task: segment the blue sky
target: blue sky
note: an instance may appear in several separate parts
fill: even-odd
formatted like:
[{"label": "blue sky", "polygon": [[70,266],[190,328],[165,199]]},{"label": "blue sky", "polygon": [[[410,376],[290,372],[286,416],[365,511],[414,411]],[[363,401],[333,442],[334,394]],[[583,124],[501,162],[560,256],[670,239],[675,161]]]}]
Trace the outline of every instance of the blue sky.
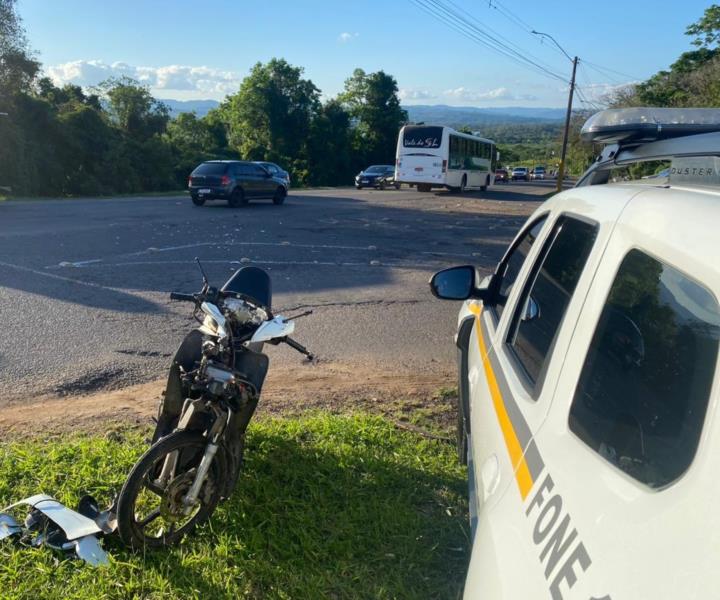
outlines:
[{"label": "blue sky", "polygon": [[[279,56],[303,68],[327,98],[338,93],[356,66],[371,71],[382,69],[396,77],[405,104],[449,104],[467,106],[563,106],[566,101],[566,84],[544,74],[540,74],[467,39],[408,0],[368,0],[361,2],[318,0],[289,1],[279,0],[267,4],[225,0],[143,0],[19,0],[18,7],[31,42],[47,72],[57,81],[90,86],[111,75],[128,74],[148,84],[157,97],[180,99],[221,98],[235,89],[254,63]],[[640,2],[608,0],[601,2],[533,2],[525,0],[441,0],[465,10],[488,33],[514,43],[522,53],[547,65],[552,71],[569,78],[570,64],[558,51],[529,33],[524,26],[552,34],[568,52],[590,62],[581,63],[578,80],[585,97],[595,101],[615,85],[645,78],[670,64],[680,53],[691,48],[685,27],[699,18],[710,3],[695,0]],[[596,71],[593,64],[622,73]]]}]

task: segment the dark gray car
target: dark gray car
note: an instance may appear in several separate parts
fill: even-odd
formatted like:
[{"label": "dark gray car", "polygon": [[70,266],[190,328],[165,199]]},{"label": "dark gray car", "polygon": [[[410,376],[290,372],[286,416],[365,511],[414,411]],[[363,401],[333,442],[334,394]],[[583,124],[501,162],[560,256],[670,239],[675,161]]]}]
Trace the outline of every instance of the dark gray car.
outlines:
[{"label": "dark gray car", "polygon": [[283,203],[287,193],[286,180],[273,174],[261,165],[247,161],[218,160],[204,162],[194,169],[188,180],[188,187],[193,203],[198,206],[202,206],[207,200],[221,199],[226,200],[231,207],[242,206],[255,199],[272,199],[274,204],[279,205]]},{"label": "dark gray car", "polygon": [[289,173],[278,165],[274,163],[265,161],[254,161],[254,163],[262,166],[272,173],[275,176],[279,177],[285,181],[286,186],[286,190],[289,190],[290,182],[290,177]]}]

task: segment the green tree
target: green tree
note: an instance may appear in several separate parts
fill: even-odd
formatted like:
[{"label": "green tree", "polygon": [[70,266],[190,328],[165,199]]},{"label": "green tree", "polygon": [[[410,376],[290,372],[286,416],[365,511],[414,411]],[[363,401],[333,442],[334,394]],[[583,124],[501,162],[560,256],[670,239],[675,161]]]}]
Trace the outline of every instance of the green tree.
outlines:
[{"label": "green tree", "polygon": [[168,124],[166,137],[173,154],[173,176],[179,186],[183,187],[190,172],[201,162],[205,160],[231,157],[227,150],[224,129],[221,123],[215,120],[215,116],[200,119],[193,113],[181,113]]},{"label": "green tree", "polygon": [[3,106],[7,106],[11,97],[18,92],[24,92],[29,89],[40,68],[39,64],[30,53],[21,20],[16,10],[16,0],[0,0],[0,111]]},{"label": "green tree", "polygon": [[308,143],[308,183],[314,185],[342,185],[352,181],[353,169],[353,162],[351,154],[350,123],[350,116],[338,100],[330,100],[324,104],[312,122]]},{"label": "green tree", "polygon": [[111,78],[97,85],[98,94],[107,100],[109,112],[112,120],[122,131],[139,140],[146,140],[154,135],[163,133],[169,120],[169,110],[167,106],[153,97],[147,87],[128,77]]},{"label": "green tree", "polygon": [[241,84],[238,92],[225,100],[220,110],[227,128],[229,146],[243,157],[252,160],[269,160],[283,163],[291,168],[295,179],[303,180],[307,165],[306,141],[310,131],[312,121],[320,106],[318,88],[309,80],[302,77],[303,69],[291,65],[282,59],[274,58],[265,64],[257,63]]},{"label": "green tree", "polygon": [[662,70],[645,81],[621,90],[608,99],[612,107],[635,106],[681,107],[688,106],[717,106],[720,99],[720,87],[718,80],[720,73],[720,5],[711,5],[700,19],[686,29],[686,34],[695,37],[692,43],[698,48],[684,53],[666,70]]},{"label": "green tree", "polygon": [[720,5],[714,4],[705,10],[704,15],[695,23],[687,27],[686,34],[690,36],[696,36],[692,43],[701,48],[709,48],[710,46],[720,44]]},{"label": "green tree", "polygon": [[111,178],[112,169],[108,162],[110,146],[119,143],[118,137],[112,130],[107,120],[99,110],[82,102],[75,100],[60,106],[57,116],[57,120],[62,140],[62,150],[58,154],[63,170],[63,181],[61,193],[72,195],[87,195],[113,192],[117,183]]},{"label": "green tree", "polygon": [[353,146],[357,157],[364,162],[393,163],[399,129],[407,122],[407,112],[401,108],[396,79],[382,71],[368,74],[362,69],[356,69],[351,77],[346,80],[344,90],[339,99],[347,109],[355,124],[353,131],[354,142]]}]

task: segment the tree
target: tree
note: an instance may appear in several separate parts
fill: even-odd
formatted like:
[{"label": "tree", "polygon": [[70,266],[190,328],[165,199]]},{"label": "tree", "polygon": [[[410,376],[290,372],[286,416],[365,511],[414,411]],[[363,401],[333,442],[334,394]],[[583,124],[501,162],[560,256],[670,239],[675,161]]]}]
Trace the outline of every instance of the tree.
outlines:
[{"label": "tree", "polygon": [[394,160],[398,131],[407,121],[407,112],[401,108],[396,79],[382,71],[367,74],[361,69],[356,69],[351,78],[346,80],[344,92],[339,96],[340,102],[345,106],[355,123],[354,132],[354,148],[358,157],[362,157],[365,162],[375,162],[388,163]]},{"label": "tree", "polygon": [[696,46],[702,48],[708,48],[715,44],[720,44],[720,5],[713,4],[705,10],[704,16],[696,22],[686,28],[686,35],[696,36],[692,43]]},{"label": "tree", "polygon": [[110,115],[115,124],[122,130],[131,136],[139,140],[146,140],[153,136],[164,132],[169,120],[169,110],[167,106],[153,97],[147,87],[128,77],[111,78],[99,84],[96,89],[99,95],[107,100]]},{"label": "tree", "polygon": [[324,104],[313,120],[308,141],[308,183],[314,185],[332,185],[345,184],[352,180],[353,170],[353,163],[351,155],[350,122],[350,116],[338,100],[330,100]]},{"label": "tree", "polygon": [[173,170],[175,180],[180,187],[184,186],[187,176],[203,160],[231,157],[226,148],[226,141],[222,125],[215,120],[215,116],[200,119],[193,113],[181,113],[168,124],[166,138],[172,150],[174,163]]},{"label": "tree", "polygon": [[682,53],[678,58],[667,70],[662,70],[645,81],[617,92],[609,99],[609,104],[614,107],[635,106],[681,107],[690,106],[717,106],[720,95],[718,80],[720,73],[720,5],[711,5],[697,22],[687,27],[686,34],[695,37],[693,43],[698,49]]},{"label": "tree", "polygon": [[30,53],[21,20],[15,9],[16,0],[0,0],[0,107],[8,104],[10,98],[16,93],[27,91],[39,70],[40,66]]},{"label": "tree", "polygon": [[320,106],[320,92],[313,82],[302,77],[303,69],[291,65],[282,59],[274,58],[265,64],[257,63],[241,84],[238,92],[225,100],[220,110],[223,120],[227,126],[229,146],[243,157],[252,160],[271,160],[289,165],[297,180],[299,171],[306,171],[306,141],[310,131],[312,121]]},{"label": "tree", "polygon": [[98,111],[103,112],[99,98],[96,94],[92,94],[86,95],[80,86],[71,84],[67,84],[61,88],[55,86],[51,79],[47,77],[41,77],[36,84],[37,95],[42,98],[50,102],[55,108],[59,108],[61,105],[73,102],[86,105]]}]

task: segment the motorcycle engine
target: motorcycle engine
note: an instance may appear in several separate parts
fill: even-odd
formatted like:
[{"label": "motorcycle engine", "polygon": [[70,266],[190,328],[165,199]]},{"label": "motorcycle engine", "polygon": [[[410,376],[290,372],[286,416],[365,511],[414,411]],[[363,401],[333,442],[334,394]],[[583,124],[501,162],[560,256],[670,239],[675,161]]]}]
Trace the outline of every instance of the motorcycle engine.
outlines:
[{"label": "motorcycle engine", "polygon": [[241,299],[235,298],[225,298],[224,305],[225,310],[237,324],[241,325],[249,323],[257,323],[261,321],[255,310],[249,305]]}]

